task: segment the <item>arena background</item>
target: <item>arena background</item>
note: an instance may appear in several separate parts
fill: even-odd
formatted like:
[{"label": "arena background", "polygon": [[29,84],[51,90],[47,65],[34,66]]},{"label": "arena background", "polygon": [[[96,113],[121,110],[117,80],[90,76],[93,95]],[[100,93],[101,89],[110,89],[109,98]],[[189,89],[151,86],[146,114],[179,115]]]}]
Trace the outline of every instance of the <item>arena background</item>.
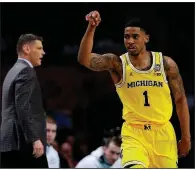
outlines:
[{"label": "arena background", "polygon": [[[102,21],[95,34],[94,52],[100,53],[111,52],[119,55],[125,51],[123,44],[123,36],[124,26],[127,21],[134,17],[139,17],[148,22],[151,33],[150,42],[148,46],[148,50],[161,51],[166,55],[170,56],[178,63],[183,80],[189,105],[191,121],[192,149],[189,156],[179,160],[179,167],[184,168],[195,168],[195,112],[194,91],[195,83],[194,79],[195,67],[195,45],[195,3],[2,3],[1,9],[1,84],[9,68],[13,65],[17,58],[15,47],[17,40],[20,35],[26,33],[32,33],[40,35],[44,38],[44,47],[46,54],[44,58],[42,67],[37,68],[37,74],[41,84],[43,95],[43,100],[45,109],[48,114],[55,118],[58,123],[58,130],[57,141],[63,141],[69,134],[75,138],[75,143],[73,151],[76,161],[78,161],[84,156],[100,145],[105,131],[118,126],[120,127],[122,123],[121,115],[122,105],[116,93],[111,78],[107,72],[94,72],[87,69],[77,63],[77,54],[80,42],[86,28],[85,15],[92,10],[98,10],[102,16]],[[175,128],[177,134],[177,138],[180,139],[180,128],[174,107],[174,113],[171,121]],[[83,151],[79,150],[80,146],[83,146]]]}]

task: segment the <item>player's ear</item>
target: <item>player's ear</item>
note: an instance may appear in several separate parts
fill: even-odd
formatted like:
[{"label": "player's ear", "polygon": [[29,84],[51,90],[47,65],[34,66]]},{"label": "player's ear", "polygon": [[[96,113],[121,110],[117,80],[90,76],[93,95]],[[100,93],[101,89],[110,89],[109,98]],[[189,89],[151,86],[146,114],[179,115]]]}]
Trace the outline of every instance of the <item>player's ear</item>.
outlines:
[{"label": "player's ear", "polygon": [[147,33],[145,36],[145,43],[148,43],[150,39],[150,37]]}]

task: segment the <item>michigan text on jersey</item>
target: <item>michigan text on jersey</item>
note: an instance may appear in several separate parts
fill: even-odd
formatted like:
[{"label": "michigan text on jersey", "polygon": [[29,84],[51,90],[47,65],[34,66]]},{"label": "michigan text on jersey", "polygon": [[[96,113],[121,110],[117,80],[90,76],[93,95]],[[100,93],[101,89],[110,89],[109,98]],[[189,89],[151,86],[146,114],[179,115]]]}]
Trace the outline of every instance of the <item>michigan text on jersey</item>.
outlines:
[{"label": "michigan text on jersey", "polygon": [[163,82],[156,81],[146,80],[143,80],[139,81],[127,83],[127,88],[130,88],[142,86],[148,86],[159,87],[163,87]]}]

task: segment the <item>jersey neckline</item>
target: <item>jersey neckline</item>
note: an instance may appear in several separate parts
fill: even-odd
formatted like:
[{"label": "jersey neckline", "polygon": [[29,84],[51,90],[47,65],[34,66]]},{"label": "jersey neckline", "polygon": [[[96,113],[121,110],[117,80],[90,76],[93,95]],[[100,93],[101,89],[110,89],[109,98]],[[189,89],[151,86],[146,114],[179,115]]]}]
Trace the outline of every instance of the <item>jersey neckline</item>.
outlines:
[{"label": "jersey neckline", "polygon": [[128,53],[127,51],[126,56],[126,58],[130,67],[136,72],[139,73],[148,73],[152,71],[154,67],[155,61],[155,53],[151,51],[150,52],[152,55],[152,59],[153,61],[150,69],[144,71],[140,70],[139,70],[133,66],[133,65],[130,60]]}]

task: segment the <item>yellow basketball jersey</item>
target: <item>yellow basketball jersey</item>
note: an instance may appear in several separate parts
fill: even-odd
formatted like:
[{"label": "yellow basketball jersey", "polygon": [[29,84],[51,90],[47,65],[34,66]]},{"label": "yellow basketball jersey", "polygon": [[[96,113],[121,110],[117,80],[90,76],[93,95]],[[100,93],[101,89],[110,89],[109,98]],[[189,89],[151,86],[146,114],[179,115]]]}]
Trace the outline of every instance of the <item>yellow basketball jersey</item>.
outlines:
[{"label": "yellow basketball jersey", "polygon": [[153,57],[152,67],[146,71],[141,71],[135,68],[132,64],[129,58],[128,53],[126,53],[120,56],[123,66],[123,78],[119,83],[115,84],[117,92],[120,98],[123,105],[123,119],[128,123],[135,124],[152,123],[159,124],[163,124],[168,121],[171,117],[173,109],[172,104],[171,96],[170,95],[170,91],[164,70],[162,53],[156,52],[151,52]]}]

